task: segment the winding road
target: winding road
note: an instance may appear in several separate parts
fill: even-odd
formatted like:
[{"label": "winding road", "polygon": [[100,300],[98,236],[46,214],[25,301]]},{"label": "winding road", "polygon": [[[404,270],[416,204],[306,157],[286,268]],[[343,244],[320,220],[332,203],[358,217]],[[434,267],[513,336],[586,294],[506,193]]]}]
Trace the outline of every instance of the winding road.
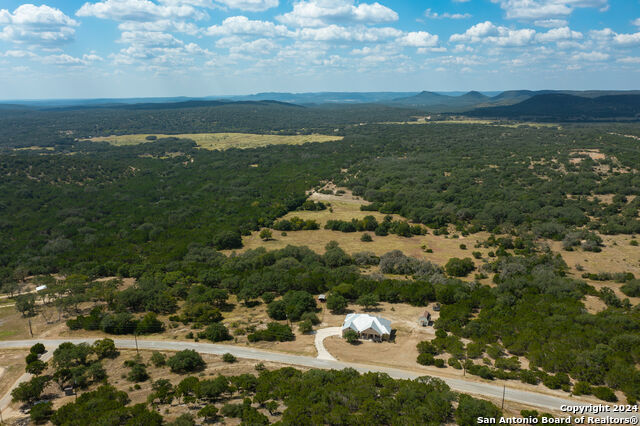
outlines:
[{"label": "winding road", "polygon": [[[229,345],[175,341],[137,340],[139,349],[151,350],[178,351],[186,349],[193,349],[200,353],[220,355],[230,353],[240,358],[272,362],[322,369],[337,369],[352,368],[362,373],[369,372],[383,372],[396,379],[414,379],[425,375],[416,372],[394,368],[336,361],[269,351],[254,348]],[[575,406],[585,405],[584,403],[550,395],[507,387],[504,390],[505,400],[530,406],[549,411],[559,411],[562,405]],[[502,399],[504,387],[493,384],[448,377],[440,377],[455,391],[497,399]],[[31,340],[0,341],[0,349],[22,349],[31,347],[35,342],[42,342],[48,350],[48,357],[62,342],[71,342],[75,344],[84,342],[91,343],[98,339],[35,339]],[[132,339],[114,339],[115,345],[121,349],[135,349],[137,343]],[[0,401],[0,411],[4,410],[11,401],[10,390]],[[638,419],[638,415],[631,413],[608,413],[609,416],[618,418],[622,417]],[[31,375],[25,374],[18,379],[12,388],[29,379]],[[437,374],[430,373],[431,376],[437,377]]]}]

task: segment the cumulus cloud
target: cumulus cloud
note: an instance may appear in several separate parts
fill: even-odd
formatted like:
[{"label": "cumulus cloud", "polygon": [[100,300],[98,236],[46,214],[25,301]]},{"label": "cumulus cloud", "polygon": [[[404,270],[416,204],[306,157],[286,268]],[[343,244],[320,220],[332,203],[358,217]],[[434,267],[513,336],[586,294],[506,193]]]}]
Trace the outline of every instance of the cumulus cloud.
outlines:
[{"label": "cumulus cloud", "polygon": [[427,32],[420,31],[418,32],[410,32],[405,35],[401,37],[397,40],[401,45],[405,46],[423,48],[429,47],[433,47],[437,46],[439,39],[438,35],[433,35]]},{"label": "cumulus cloud", "polygon": [[447,12],[443,13],[432,12],[431,9],[427,9],[424,14],[426,18],[435,19],[466,19],[471,17],[472,15],[468,13],[461,14],[457,13],[453,14]]},{"label": "cumulus cloud", "polygon": [[545,33],[540,33],[536,35],[536,40],[542,42],[553,42],[582,39],[583,37],[582,33],[573,31],[568,27],[558,28],[552,29]]},{"label": "cumulus cloud", "polygon": [[493,3],[498,3],[505,12],[508,19],[529,19],[538,20],[548,18],[554,18],[567,16],[571,14],[575,8],[598,8],[604,11],[608,6],[608,0],[492,0]]},{"label": "cumulus cloud", "polygon": [[277,17],[280,22],[284,24],[296,27],[319,27],[331,24],[335,24],[355,22],[360,23],[377,23],[398,21],[398,14],[391,9],[376,2],[371,4],[364,3],[356,4],[351,0],[304,0],[295,3],[292,11]]},{"label": "cumulus cloud", "polygon": [[640,32],[630,34],[616,34],[614,37],[614,42],[619,45],[625,46],[640,45]]},{"label": "cumulus cloud", "polygon": [[512,29],[502,26],[497,26],[489,21],[477,24],[471,27],[463,34],[454,34],[450,37],[450,41],[456,43],[487,43],[501,47],[508,47],[523,46],[529,44],[535,40],[536,31],[532,29]]},{"label": "cumulus cloud", "polygon": [[303,28],[295,32],[296,36],[303,40],[322,41],[346,41],[369,42],[378,42],[398,37],[402,35],[402,31],[389,27],[380,28],[356,27],[349,28],[336,25],[330,25],[322,28]]},{"label": "cumulus cloud", "polygon": [[217,0],[217,2],[222,4],[230,8],[244,10],[254,12],[259,12],[267,10],[276,7],[280,4],[278,0]]},{"label": "cumulus cloud", "polygon": [[206,30],[206,34],[214,36],[243,35],[255,35],[267,37],[272,37],[287,36],[292,33],[283,25],[277,25],[269,21],[251,20],[244,16],[235,16],[227,18],[219,25],[215,25],[210,27]]},{"label": "cumulus cloud", "polygon": [[640,18],[635,19],[632,23],[634,23],[632,24],[636,26],[640,26]]},{"label": "cumulus cloud", "polygon": [[617,62],[627,64],[640,64],[640,57],[624,57],[618,59]]},{"label": "cumulus cloud", "polygon": [[610,55],[602,52],[592,51],[594,52],[580,52],[572,56],[573,61],[579,61],[600,62],[609,59]]},{"label": "cumulus cloud", "polygon": [[0,40],[6,41],[44,46],[51,46],[63,44],[73,40],[78,22],[69,17],[58,9],[50,7],[46,5],[37,6],[30,4],[24,4],[16,8],[13,13],[5,9],[0,9]]},{"label": "cumulus cloud", "polygon": [[542,20],[535,20],[534,25],[545,28],[555,28],[567,26],[568,24],[567,20],[561,19],[546,19]]},{"label": "cumulus cloud", "polygon": [[177,3],[163,4],[157,4],[149,0],[106,0],[95,3],[85,3],[75,14],[80,17],[94,17],[102,19],[107,19],[119,21],[137,21],[142,22],[155,21],[165,19],[184,19],[188,18],[197,19],[203,19],[208,15],[188,4]]},{"label": "cumulus cloud", "polygon": [[95,62],[104,60],[100,56],[93,54],[86,54],[81,57],[76,57],[66,54],[60,54],[56,55],[50,55],[42,57],[42,63],[63,66],[85,66]]}]

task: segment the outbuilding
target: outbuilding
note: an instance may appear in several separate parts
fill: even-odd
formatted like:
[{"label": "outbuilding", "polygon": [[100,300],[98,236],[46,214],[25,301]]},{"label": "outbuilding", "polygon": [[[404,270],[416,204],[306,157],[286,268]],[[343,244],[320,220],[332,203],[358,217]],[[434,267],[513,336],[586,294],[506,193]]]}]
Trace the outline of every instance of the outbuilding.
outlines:
[{"label": "outbuilding", "polygon": [[419,317],[418,322],[422,327],[426,327],[430,325],[431,325],[431,315],[428,311],[424,311],[422,315]]}]

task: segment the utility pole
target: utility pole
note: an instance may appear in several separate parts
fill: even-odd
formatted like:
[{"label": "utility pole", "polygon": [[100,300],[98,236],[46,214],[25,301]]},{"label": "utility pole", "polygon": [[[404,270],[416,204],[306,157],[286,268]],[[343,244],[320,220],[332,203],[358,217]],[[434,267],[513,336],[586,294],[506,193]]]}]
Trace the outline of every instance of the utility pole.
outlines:
[{"label": "utility pole", "polygon": [[504,408],[504,404],[506,388],[506,385],[503,385],[503,392],[502,399],[501,410],[505,409]]},{"label": "utility pole", "polygon": [[29,317],[28,321],[30,334],[33,339],[33,334],[32,329],[31,320]]}]

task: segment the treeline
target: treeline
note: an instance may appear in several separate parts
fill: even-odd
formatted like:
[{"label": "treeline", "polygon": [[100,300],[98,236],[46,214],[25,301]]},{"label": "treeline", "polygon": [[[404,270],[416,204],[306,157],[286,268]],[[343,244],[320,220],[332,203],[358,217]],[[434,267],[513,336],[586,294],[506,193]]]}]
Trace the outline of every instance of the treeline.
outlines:
[{"label": "treeline", "polygon": [[374,231],[375,235],[381,236],[385,236],[389,234],[394,234],[405,237],[410,237],[414,235],[422,235],[426,234],[426,229],[420,225],[412,225],[404,221],[393,221],[392,217],[387,215],[380,224],[374,216],[369,215],[361,219],[352,219],[351,221],[335,220],[328,220],[325,225],[325,229],[347,233],[351,232]]}]

